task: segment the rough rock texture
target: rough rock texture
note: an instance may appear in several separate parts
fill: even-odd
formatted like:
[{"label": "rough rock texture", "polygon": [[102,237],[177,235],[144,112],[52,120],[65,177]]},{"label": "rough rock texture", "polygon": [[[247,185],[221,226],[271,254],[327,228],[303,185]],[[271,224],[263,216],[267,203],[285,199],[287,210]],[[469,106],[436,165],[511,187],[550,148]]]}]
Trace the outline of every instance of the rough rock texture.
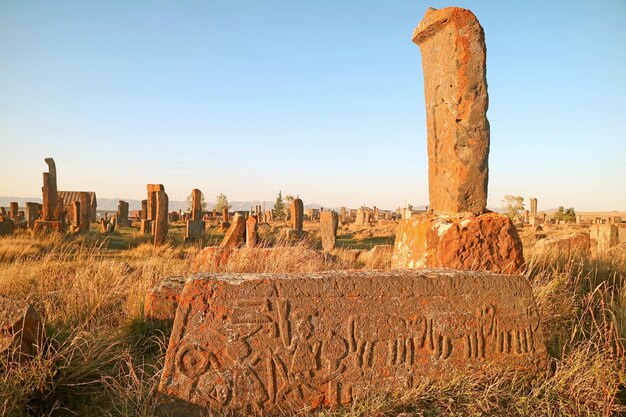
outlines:
[{"label": "rough rock texture", "polygon": [[160,184],[147,184],[147,213],[146,218],[150,220],[156,220],[157,212],[157,198],[156,193],[160,191],[165,191],[164,185]]},{"label": "rough rock texture", "polygon": [[226,247],[209,246],[201,250],[195,257],[193,263],[193,270],[199,272],[208,272],[213,271],[217,268],[226,264],[233,250],[232,248]]},{"label": "rough rock texture", "polygon": [[290,208],[291,222],[292,228],[302,232],[303,229],[304,207],[302,200],[297,198],[292,201]]},{"label": "rough rock texture", "polygon": [[284,242],[293,242],[299,240],[306,239],[308,236],[308,232],[291,228],[282,228],[279,233],[278,240]]},{"label": "rough rock texture", "polygon": [[490,142],[490,129],[486,115],[488,104],[486,74],[486,49],[483,30],[472,11],[453,7],[438,10],[430,8],[413,33],[413,41],[421,48],[426,102],[430,208],[437,213],[455,213],[470,212],[478,215],[486,210],[488,175],[488,157]]},{"label": "rough rock texture", "polygon": [[147,291],[145,299],[144,312],[146,320],[154,327],[171,327],[175,316],[180,296],[187,278],[180,276],[172,276],[164,279],[156,285]]},{"label": "rough rock texture", "polygon": [[219,247],[231,247],[235,248],[243,245],[245,239],[246,221],[244,217],[240,214],[236,214],[233,218],[232,222],[221,243]]},{"label": "rough rock texture", "polygon": [[618,226],[614,224],[595,224],[590,227],[590,238],[594,241],[597,253],[600,254],[607,253],[610,247],[617,245],[619,242],[619,233]]},{"label": "rough rock texture", "polygon": [[337,213],[333,211],[322,211],[320,214],[320,230],[322,242],[322,246],[325,251],[329,251],[335,249],[336,245],[336,239],[338,224],[339,219]]},{"label": "rough rock texture", "polygon": [[460,373],[479,373],[488,368],[533,372],[545,369],[547,357],[538,311],[529,286],[523,277],[471,272],[431,270],[405,271],[334,271],[306,274],[209,274],[192,277],[186,284],[180,299],[159,388],[157,416],[205,416],[208,409],[262,415],[350,403],[367,395],[391,391],[403,393],[425,380],[449,379]]},{"label": "rough rock texture", "polygon": [[376,245],[371,249],[367,252],[361,255],[360,259],[365,265],[369,269],[389,269],[393,252],[393,245]]},{"label": "rough rock texture", "polygon": [[15,222],[8,217],[10,216],[4,215],[0,215],[0,236],[12,234],[16,227]]},{"label": "rough rock texture", "polygon": [[43,199],[43,207],[42,220],[47,221],[56,221],[61,220],[55,214],[58,204],[57,181],[56,165],[53,158],[45,158],[45,161],[48,166],[48,173],[43,173],[43,185],[42,189]]},{"label": "rough rock texture", "polygon": [[479,216],[461,215],[445,217],[428,214],[420,215],[400,222],[397,232],[391,266],[393,268],[437,268],[441,267],[454,269],[488,271],[511,274],[520,272],[524,266],[523,247],[517,231],[510,219],[506,216],[495,213],[488,213]]},{"label": "rough rock texture", "polygon": [[[41,206],[39,203],[31,202],[26,202],[26,216],[27,226],[29,229],[33,229],[35,221],[39,219],[40,216]],[[81,206],[82,208],[82,203]]]},{"label": "rough rock texture", "polygon": [[245,237],[247,247],[253,247],[257,245],[258,239],[258,220],[256,215],[250,215],[246,221],[246,239]]},{"label": "rough rock texture", "polygon": [[33,227],[33,231],[35,234],[56,233],[60,233],[64,231],[65,226],[63,222],[59,221],[54,221],[36,220]]},{"label": "rough rock texture", "polygon": [[198,221],[202,220],[202,192],[198,189],[192,189],[192,220]]},{"label": "rough rock texture", "polygon": [[541,239],[537,243],[534,249],[535,252],[545,255],[552,255],[568,257],[571,256],[578,256],[589,257],[591,252],[590,237],[588,233],[582,232],[578,232],[565,236]]},{"label": "rough rock texture", "polygon": [[166,240],[168,232],[168,197],[164,190],[154,192],[156,203],[156,217],[154,223],[154,243],[155,247],[159,246],[164,244]]},{"label": "rough rock texture", "polygon": [[153,234],[152,233],[152,225],[153,221],[148,219],[142,219],[140,222],[140,234],[149,235]]},{"label": "rough rock texture", "polygon": [[0,296],[0,355],[13,354],[13,359],[20,360],[33,356],[37,353],[37,346],[40,346],[44,338],[44,330],[39,317],[37,313],[31,305],[24,301],[15,301],[6,297]]},{"label": "rough rock texture", "polygon": [[188,240],[198,239],[203,237],[205,233],[205,222],[201,220],[187,220],[186,225],[186,230],[185,239]]}]

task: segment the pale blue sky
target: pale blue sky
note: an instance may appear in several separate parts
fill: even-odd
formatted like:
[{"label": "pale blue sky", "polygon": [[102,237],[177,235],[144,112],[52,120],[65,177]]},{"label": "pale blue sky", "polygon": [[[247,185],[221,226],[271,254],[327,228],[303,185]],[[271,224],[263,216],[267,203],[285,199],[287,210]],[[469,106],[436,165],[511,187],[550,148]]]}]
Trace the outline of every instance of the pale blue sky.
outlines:
[{"label": "pale blue sky", "polygon": [[[411,33],[429,6],[441,8],[452,4],[439,1],[394,0],[64,1],[0,0],[0,195],[39,196],[45,156],[53,156],[57,163],[60,189],[95,190],[100,197],[145,198],[145,183],[163,183],[172,200],[183,200],[192,188],[199,187],[210,201],[222,191],[232,200],[272,200],[279,190],[325,206],[369,204],[392,209],[405,203],[428,203],[425,110],[420,49],[411,42]],[[486,32],[491,134],[489,203],[496,208],[505,193],[539,198],[539,209],[562,205],[583,210],[626,210],[626,138],[623,125],[626,114],[626,0],[580,1],[532,1],[459,1],[453,5],[469,8],[476,14]]]}]

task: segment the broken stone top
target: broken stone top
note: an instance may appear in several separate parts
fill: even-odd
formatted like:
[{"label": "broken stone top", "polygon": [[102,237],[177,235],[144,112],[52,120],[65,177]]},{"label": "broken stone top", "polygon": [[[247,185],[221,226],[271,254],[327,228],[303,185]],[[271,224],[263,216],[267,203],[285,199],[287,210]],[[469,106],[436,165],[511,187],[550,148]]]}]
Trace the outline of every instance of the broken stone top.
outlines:
[{"label": "broken stone top", "polygon": [[480,24],[474,14],[469,10],[456,7],[449,7],[441,9],[429,8],[423,18],[414,31],[413,36],[413,42],[419,45],[433,36],[449,24],[454,24],[456,29],[468,25],[475,25],[480,28]]}]

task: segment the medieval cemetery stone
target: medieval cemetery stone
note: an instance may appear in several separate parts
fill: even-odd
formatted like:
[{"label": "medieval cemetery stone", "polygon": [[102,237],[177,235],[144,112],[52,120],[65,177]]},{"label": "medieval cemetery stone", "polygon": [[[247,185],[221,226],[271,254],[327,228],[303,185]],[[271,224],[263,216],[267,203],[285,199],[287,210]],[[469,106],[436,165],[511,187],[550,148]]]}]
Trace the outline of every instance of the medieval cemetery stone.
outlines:
[{"label": "medieval cemetery stone", "polygon": [[425,380],[450,379],[459,374],[497,368],[533,373],[546,369],[547,357],[538,311],[529,286],[523,277],[500,275],[485,272],[424,270],[400,271],[335,271],[307,274],[207,274],[190,277],[181,295],[158,392],[158,415],[195,416],[207,415],[209,409],[261,415],[351,403],[368,395],[387,392],[405,392]]},{"label": "medieval cemetery stone", "polygon": [[42,344],[45,334],[39,316],[33,307],[28,303],[24,301],[16,301],[6,297],[0,296],[0,355],[13,354],[15,359],[20,361],[36,355],[38,347]]},{"label": "medieval cemetery stone", "polygon": [[339,218],[336,212],[332,211],[325,210],[320,213],[320,230],[322,242],[322,246],[325,251],[330,251],[336,248],[336,238]]},{"label": "medieval cemetery stone", "polygon": [[143,220],[147,219],[147,211],[148,201],[146,200],[142,200],[141,203],[141,212],[140,219]]},{"label": "medieval cemetery stone", "polygon": [[290,207],[291,219],[291,224],[292,228],[300,232],[303,230],[304,206],[302,200],[296,197],[292,202]]},{"label": "medieval cemetery stone", "polygon": [[192,206],[191,219],[186,220],[186,229],[185,240],[191,240],[201,238],[204,236],[205,230],[205,223],[202,219],[202,192],[198,189],[192,189]]},{"label": "medieval cemetery stone", "polygon": [[157,247],[163,245],[166,241],[168,230],[168,197],[164,190],[160,190],[155,192],[154,191],[154,196],[156,204],[156,210],[154,224],[154,246]]},{"label": "medieval cemetery stone", "polygon": [[129,225],[128,214],[129,216],[129,203],[125,201],[121,200],[118,203],[118,208],[116,216],[117,220],[118,227],[122,228],[123,227],[128,227]]},{"label": "medieval cemetery stone", "polygon": [[246,221],[246,234],[245,238],[247,247],[253,247],[257,245],[258,241],[258,221],[256,215],[249,215]]},{"label": "medieval cemetery stone", "polygon": [[10,217],[15,223],[19,222],[19,207],[17,202],[10,202]]},{"label": "medieval cemetery stone", "polygon": [[62,220],[63,207],[62,202],[58,199],[57,188],[57,177],[56,166],[53,158],[45,158],[45,161],[48,166],[48,172],[43,172],[43,185],[42,189],[43,203],[41,219],[35,221],[33,230],[37,233],[49,232],[51,231],[60,232],[64,230],[64,224]]},{"label": "medieval cemetery stone", "polygon": [[234,248],[242,246],[244,244],[246,228],[246,221],[244,217],[240,214],[236,213],[232,219],[232,223],[229,228],[224,237],[220,245],[221,248]]},{"label": "medieval cemetery stone", "polygon": [[427,115],[427,132],[429,171],[429,193],[431,213],[414,215],[401,221],[397,232],[391,268],[424,268],[441,267],[483,270],[505,273],[517,273],[524,265],[522,243],[512,222],[507,216],[487,212],[488,155],[490,146],[489,125],[486,115],[488,102],[486,75],[486,50],[483,30],[473,13],[462,8],[451,7],[438,10],[430,8],[414,32],[413,41],[421,48]]},{"label": "medieval cemetery stone", "polygon": [[144,306],[144,312],[146,320],[152,327],[161,328],[168,328],[172,325],[175,316],[179,298],[187,278],[180,276],[171,276],[164,279],[148,290],[146,294]]},{"label": "medieval cemetery stone", "polygon": [[594,241],[597,254],[606,254],[610,248],[618,244],[619,243],[618,226],[614,224],[610,224],[593,224],[590,228],[590,238]]},{"label": "medieval cemetery stone", "polygon": [[39,203],[31,202],[26,202],[26,217],[27,225],[28,229],[33,229],[35,221],[40,218],[40,214],[41,206]]},{"label": "medieval cemetery stone", "polygon": [[537,198],[531,198],[529,199],[530,203],[529,224],[534,227],[537,223]]}]

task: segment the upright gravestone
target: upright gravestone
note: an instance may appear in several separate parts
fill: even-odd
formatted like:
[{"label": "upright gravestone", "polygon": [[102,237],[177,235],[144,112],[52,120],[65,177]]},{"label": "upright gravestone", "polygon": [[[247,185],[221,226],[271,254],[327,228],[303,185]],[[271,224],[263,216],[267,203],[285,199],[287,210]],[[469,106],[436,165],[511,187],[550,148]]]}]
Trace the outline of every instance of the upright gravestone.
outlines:
[{"label": "upright gravestone", "polygon": [[327,210],[320,213],[320,230],[322,242],[322,246],[325,251],[330,251],[336,248],[336,238],[339,218],[336,212]]},{"label": "upright gravestone", "polygon": [[232,222],[221,243],[219,247],[226,248],[236,248],[241,246],[244,244],[246,227],[246,220],[241,214],[237,213],[233,216]]},{"label": "upright gravestone", "polygon": [[166,240],[168,231],[168,197],[164,190],[160,190],[155,192],[154,193],[156,207],[154,225],[154,246],[157,247],[164,244]]},{"label": "upright gravestone", "polygon": [[14,222],[18,222],[19,220],[19,207],[18,202],[10,202],[10,217]]},{"label": "upright gravestone", "polygon": [[33,229],[35,221],[39,219],[40,215],[40,204],[35,202],[26,202],[26,214],[27,226],[29,229]]},{"label": "upright gravestone", "polygon": [[253,247],[257,245],[258,241],[258,220],[257,215],[252,215],[247,218],[246,223],[246,247]]},{"label": "upright gravestone", "polygon": [[204,234],[205,230],[205,223],[202,219],[202,192],[198,189],[193,189],[191,194],[192,196],[192,202],[191,219],[186,220],[186,234],[185,239],[190,240],[202,238]]},{"label": "upright gravestone", "polygon": [[126,227],[128,227],[129,203],[128,202],[121,200],[118,203],[117,219],[117,223],[119,228]]},{"label": "upright gravestone", "polygon": [[147,219],[147,200],[142,200],[141,203],[141,207],[140,220],[144,220]]},{"label": "upright gravestone", "polygon": [[531,198],[529,199],[530,203],[529,223],[531,226],[535,226],[537,222],[537,198]]},{"label": "upright gravestone", "polygon": [[80,212],[80,219],[79,228],[80,232],[84,232],[89,231],[90,223],[96,219],[91,219],[91,200],[88,192],[79,192]]},{"label": "upright gravestone", "polygon": [[43,202],[41,219],[35,221],[33,229],[35,233],[54,231],[60,232],[64,230],[64,222],[62,221],[63,207],[63,202],[58,198],[56,165],[53,158],[45,158],[45,161],[48,166],[48,172],[43,172],[43,178],[42,197]]},{"label": "upright gravestone", "polygon": [[451,7],[438,10],[430,8],[414,32],[413,41],[419,45],[422,55],[426,104],[429,171],[429,192],[431,213],[414,215],[402,221],[398,228],[392,260],[392,268],[419,268],[442,267],[491,271],[503,273],[515,273],[523,269],[524,261],[521,241],[511,220],[506,216],[487,212],[488,155],[490,146],[489,125],[486,115],[488,103],[486,75],[486,50],[483,29],[472,12],[461,8]]},{"label": "upright gravestone", "polygon": [[303,226],[304,208],[302,200],[296,197],[292,202],[290,208],[291,218],[291,222],[292,228],[297,230],[299,232],[303,231]]}]

